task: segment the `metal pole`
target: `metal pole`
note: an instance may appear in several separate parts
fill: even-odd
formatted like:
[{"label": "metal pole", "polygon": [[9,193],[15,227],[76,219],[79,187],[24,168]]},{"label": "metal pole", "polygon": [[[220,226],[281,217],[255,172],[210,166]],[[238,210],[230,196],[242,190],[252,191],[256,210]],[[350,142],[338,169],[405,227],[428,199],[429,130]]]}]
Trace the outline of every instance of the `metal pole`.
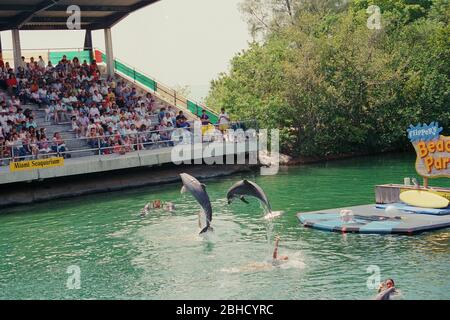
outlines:
[{"label": "metal pole", "polygon": [[85,35],[84,47],[83,50],[85,51],[89,51],[89,57],[92,63],[92,60],[94,60],[93,49],[92,35],[92,31],[90,30],[86,30]]},{"label": "metal pole", "polygon": [[19,31],[18,29],[13,29],[12,32],[13,51],[14,59],[14,67],[17,72],[18,70],[18,68],[21,63],[21,59],[22,55],[21,50],[20,36]]},{"label": "metal pole", "polygon": [[113,50],[112,37],[111,30],[110,28],[106,28],[104,29],[105,41],[106,56],[107,72],[108,76],[114,77],[114,59]]}]

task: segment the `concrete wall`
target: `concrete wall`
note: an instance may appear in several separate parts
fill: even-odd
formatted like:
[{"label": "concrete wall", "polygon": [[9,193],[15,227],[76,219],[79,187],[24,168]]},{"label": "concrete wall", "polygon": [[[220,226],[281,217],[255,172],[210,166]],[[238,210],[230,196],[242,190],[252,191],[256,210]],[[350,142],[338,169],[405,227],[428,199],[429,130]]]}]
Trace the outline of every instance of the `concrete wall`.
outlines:
[{"label": "concrete wall", "polygon": [[[99,156],[91,156],[65,160],[64,166],[32,170],[26,171],[10,172],[8,167],[0,167],[0,185],[22,182],[40,181],[48,179],[81,175],[118,170],[159,165],[172,163],[172,148],[161,148],[159,149],[138,151],[120,155],[116,154]],[[214,158],[205,155],[206,148],[212,148],[217,145],[213,143],[205,143],[194,145],[190,153],[186,152],[184,160],[194,163],[203,163],[212,164]],[[223,156],[231,155],[234,159],[234,155],[239,154],[243,156],[249,150],[248,144],[244,143],[233,143],[229,142],[223,144],[222,148],[215,148],[215,153],[208,153],[223,159]],[[185,147],[192,147],[190,145]]]},{"label": "concrete wall", "polygon": [[178,182],[181,189],[181,184],[179,174],[185,172],[191,174],[199,179],[203,179],[233,174],[245,171],[249,171],[256,168],[255,166],[243,165],[216,165],[212,166],[200,165],[186,165],[176,166],[172,164],[153,167],[142,167],[122,170],[110,171],[107,173],[96,173],[89,175],[82,175],[50,179],[42,181],[35,181],[28,183],[19,183],[7,185],[0,185],[0,208],[41,202],[61,198],[68,198],[102,192],[110,192],[151,185],[158,185]]},{"label": "concrete wall", "polygon": [[[32,170],[26,171],[10,172],[8,167],[1,167],[0,176],[0,185],[22,182],[40,181],[49,179],[82,175],[134,168],[167,164],[172,164],[172,148],[162,148],[158,149],[138,151],[120,155],[115,154],[109,155],[83,157],[72,159],[66,159],[64,166]],[[185,160],[191,159],[193,163],[200,163],[204,162],[210,165],[213,159],[208,156],[204,156],[203,151],[209,147],[214,147],[214,143],[206,144],[205,143],[194,146],[193,150],[189,155],[187,152]],[[214,155],[218,157],[222,157],[227,155],[244,154],[248,151],[248,145],[245,143],[224,143],[223,148],[216,148],[217,152]]]}]

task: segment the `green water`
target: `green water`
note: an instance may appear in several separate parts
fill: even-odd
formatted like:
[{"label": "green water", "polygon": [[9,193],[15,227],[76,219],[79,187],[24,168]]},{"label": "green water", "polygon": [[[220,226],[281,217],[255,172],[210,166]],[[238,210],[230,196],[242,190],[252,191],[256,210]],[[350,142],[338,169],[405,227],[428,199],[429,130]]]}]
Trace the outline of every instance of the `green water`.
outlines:
[{"label": "green water", "polygon": [[[255,173],[205,180],[214,210],[213,225],[216,231],[206,239],[198,236],[197,214],[198,206],[192,196],[179,194],[181,184],[175,184],[61,200],[3,210],[0,215],[0,299],[296,299],[371,299],[377,293],[367,288],[368,266],[375,265],[380,268],[382,278],[394,278],[405,299],[450,299],[450,229],[413,236],[388,236],[329,233],[305,228],[299,225],[296,216],[297,212],[370,203],[374,203],[374,185],[384,183],[401,183],[406,176],[415,176],[413,156],[396,155],[392,156],[369,157],[282,169],[277,176],[260,176]],[[285,215],[274,221],[271,233],[263,219],[260,205],[254,199],[249,206],[236,200],[231,206],[226,204],[225,193],[232,183],[244,177],[255,181],[264,188],[275,210],[285,210]],[[171,200],[178,206],[176,213],[155,212],[144,218],[139,218],[138,213],[145,203],[154,199]],[[280,254],[289,255],[289,262],[279,267],[272,267],[266,263],[270,258],[274,233],[281,235]],[[67,268],[73,265],[80,267],[80,289],[67,289],[68,276]],[[437,180],[433,184],[450,186],[449,181]]]}]

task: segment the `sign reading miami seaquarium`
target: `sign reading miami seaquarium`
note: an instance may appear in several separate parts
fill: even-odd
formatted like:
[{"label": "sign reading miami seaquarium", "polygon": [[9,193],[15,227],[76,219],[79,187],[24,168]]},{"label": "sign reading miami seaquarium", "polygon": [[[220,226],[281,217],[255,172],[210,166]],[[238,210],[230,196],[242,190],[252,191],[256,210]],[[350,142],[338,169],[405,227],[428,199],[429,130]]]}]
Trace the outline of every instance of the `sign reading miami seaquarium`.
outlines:
[{"label": "sign reading miami seaquarium", "polygon": [[450,177],[450,138],[439,134],[444,130],[437,122],[433,122],[429,125],[423,124],[424,125],[419,124],[416,126],[410,125],[408,132],[408,137],[413,144],[417,154],[416,169],[421,176],[429,178],[446,177]]},{"label": "sign reading miami seaquarium", "polygon": [[64,164],[64,158],[60,157],[54,157],[56,158],[52,158],[37,160],[33,160],[17,162],[11,162],[10,165],[10,172],[38,169],[48,168],[52,167],[63,166]]}]

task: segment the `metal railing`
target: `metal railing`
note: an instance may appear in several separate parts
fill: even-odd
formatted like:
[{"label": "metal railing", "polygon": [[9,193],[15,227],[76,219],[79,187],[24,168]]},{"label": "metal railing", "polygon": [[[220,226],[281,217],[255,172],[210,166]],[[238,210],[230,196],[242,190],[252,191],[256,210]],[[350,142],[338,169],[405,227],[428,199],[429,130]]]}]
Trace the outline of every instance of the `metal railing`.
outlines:
[{"label": "metal railing", "polygon": [[[170,88],[170,86],[156,79],[140,69],[136,68],[121,60],[115,57],[114,60],[115,67],[115,71],[121,75],[131,80],[135,83],[139,83],[143,87],[152,91],[152,93],[160,93],[160,91],[163,93],[162,98],[163,99],[177,107],[182,107],[188,111],[192,113],[189,109],[188,100],[195,105],[196,109],[195,116],[199,115],[202,109],[204,109],[208,112],[217,116],[217,112],[203,104],[199,103],[199,102],[189,98],[187,98],[180,94],[175,90]],[[151,80],[155,82],[155,90],[148,87],[137,79],[136,74],[140,74]],[[133,71],[134,76],[132,77],[118,70],[116,61]],[[94,50],[98,51],[104,55],[106,54],[102,50],[95,48]]]},{"label": "metal railing", "polygon": [[[25,59],[30,59],[32,56],[36,62],[40,55],[48,64],[48,61],[52,59],[51,54],[54,53],[73,53],[71,54],[77,53],[79,54],[86,51],[94,53],[94,48],[77,48],[57,48],[51,49],[47,48],[25,49],[21,49],[21,55],[25,57]],[[4,49],[3,47],[2,52],[2,59],[5,63],[8,62],[10,66],[14,67],[13,49]],[[52,63],[56,62],[54,60]]]},{"label": "metal railing", "polygon": [[[171,147],[180,144],[194,143],[193,137],[193,120],[188,128],[174,128],[128,133],[115,133],[108,135],[104,134],[100,136],[63,139],[63,144],[57,144],[52,141],[48,141],[48,147],[53,151],[49,152],[40,150],[37,154],[31,154],[17,149],[28,147],[30,144],[21,144],[9,146],[0,146],[3,150],[3,154],[8,153],[10,157],[0,157],[0,165],[7,165],[11,162],[15,162],[63,156],[70,159],[75,153],[82,153],[91,152],[93,156],[106,156],[112,154],[122,154],[146,150],[159,149],[163,147]],[[243,121],[229,122],[229,129],[236,130],[241,129],[244,131],[248,129],[256,129],[258,124],[253,120]],[[202,143],[209,143],[217,139],[219,130],[215,130],[215,134],[202,132]],[[88,144],[88,148],[80,148],[71,150],[66,146],[75,141],[78,142],[83,141]],[[177,137],[187,137],[181,133],[183,130],[191,135],[191,139],[187,143],[184,139],[173,139],[173,132],[178,131],[180,135]],[[228,131],[221,134],[221,140],[229,138]],[[115,140],[116,138],[120,138],[118,145],[110,145],[111,140]],[[151,135],[157,134],[160,138],[156,141]],[[122,144],[128,136],[130,143]],[[211,124],[216,129],[220,127],[216,124]],[[202,126],[207,131],[213,128]],[[169,138],[163,136],[169,134]],[[161,140],[161,133],[163,137]]]}]

